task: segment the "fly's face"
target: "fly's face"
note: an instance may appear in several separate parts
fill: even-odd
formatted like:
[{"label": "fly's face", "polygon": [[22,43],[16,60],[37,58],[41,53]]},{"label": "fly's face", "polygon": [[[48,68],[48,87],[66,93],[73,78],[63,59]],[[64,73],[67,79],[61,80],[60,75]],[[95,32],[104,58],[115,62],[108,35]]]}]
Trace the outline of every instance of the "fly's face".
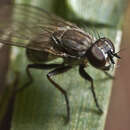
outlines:
[{"label": "fly's face", "polygon": [[116,52],[115,54],[115,49],[113,44],[109,39],[105,38],[101,38],[97,40],[89,49],[86,54],[87,57],[89,61],[94,67],[104,70],[109,70],[111,66],[111,64],[115,64],[114,59],[113,61],[113,57],[120,58],[117,54]]}]

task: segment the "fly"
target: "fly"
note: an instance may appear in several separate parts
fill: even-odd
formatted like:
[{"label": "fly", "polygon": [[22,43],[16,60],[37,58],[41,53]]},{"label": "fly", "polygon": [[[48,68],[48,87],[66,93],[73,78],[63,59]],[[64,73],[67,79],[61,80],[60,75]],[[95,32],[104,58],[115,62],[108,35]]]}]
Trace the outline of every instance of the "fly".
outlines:
[{"label": "fly", "polygon": [[[91,89],[96,106],[99,112],[102,113],[102,110],[99,105],[94,89],[94,85],[92,77],[84,70],[87,66],[88,62],[93,66],[101,70],[105,71],[109,70],[112,64],[115,64],[113,57],[120,58],[116,52],[115,54],[115,48],[111,40],[105,37],[100,38],[95,40],[90,34],[84,31],[74,24],[71,23],[62,19],[53,14],[51,14],[44,10],[36,7],[22,4],[17,4],[15,5],[9,5],[1,7],[0,18],[0,42],[6,45],[22,47],[26,48],[26,53],[29,60],[32,61],[32,64],[27,65],[26,70],[29,80],[20,90],[25,88],[31,84],[33,80],[32,76],[30,72],[31,69],[52,69],[47,75],[48,80],[53,84],[56,89],[60,91],[63,95],[65,99],[67,111],[67,120],[71,119],[70,118],[70,109],[68,97],[66,91],[51,78],[54,76],[68,71],[75,66],[79,66],[79,75],[86,80],[90,81],[91,85]],[[63,63],[59,64],[48,64],[45,62],[53,60],[60,57],[63,58]],[[13,13],[10,12],[13,7]],[[11,13],[12,15],[8,15]]]}]

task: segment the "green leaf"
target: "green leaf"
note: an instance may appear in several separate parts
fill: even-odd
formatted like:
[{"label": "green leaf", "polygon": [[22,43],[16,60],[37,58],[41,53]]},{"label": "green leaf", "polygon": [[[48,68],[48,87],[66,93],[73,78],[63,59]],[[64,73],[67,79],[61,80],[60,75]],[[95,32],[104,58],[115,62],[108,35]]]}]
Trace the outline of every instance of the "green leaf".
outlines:
[{"label": "green leaf", "polygon": [[[93,100],[92,94],[90,88],[90,83],[82,79],[79,75],[78,71],[78,67],[74,68],[65,74],[56,76],[55,81],[63,87],[67,91],[69,98],[71,110],[71,119],[68,125],[64,125],[66,113],[66,107],[64,98],[59,91],[56,90],[51,83],[47,80],[46,75],[49,71],[45,70],[32,70],[32,74],[35,80],[35,81],[31,86],[27,88],[23,91],[17,94],[14,108],[13,117],[11,124],[11,130],[70,130],[104,130],[105,121],[108,109],[108,106],[110,98],[112,86],[112,80],[108,79],[106,80],[107,77],[104,74],[104,73],[90,66],[85,70],[93,77],[95,88],[96,94],[100,105],[104,112],[102,115],[96,113],[97,109]],[[119,49],[122,33],[122,31],[118,28],[122,20],[122,10],[125,6],[122,6],[123,0],[118,1],[116,0],[111,1],[111,9],[109,1],[104,1],[101,6],[101,1],[92,0],[91,2],[88,0],[81,0],[77,1],[71,0],[64,1],[65,5],[63,5],[66,9],[64,13],[68,15],[65,16],[73,16],[72,19],[75,17],[87,22],[87,21],[99,24],[111,24],[117,26],[112,28],[106,27],[102,27],[94,28],[101,32],[105,37],[109,37],[113,41],[117,52]],[[9,73],[20,72],[19,78],[20,77],[19,85],[16,87],[21,87],[28,79],[25,70],[27,64],[29,63],[26,57],[24,49],[20,49],[13,47],[12,53],[12,57],[10,68],[12,72]],[[60,8],[61,7],[57,8],[58,2],[57,0],[53,1],[53,0],[39,1],[29,1],[29,4],[36,5],[44,8],[48,10],[57,12],[59,15]],[[114,73],[114,71],[110,71],[110,73]],[[104,13],[104,9],[108,9],[105,11]],[[87,28],[84,28],[87,32]],[[20,0],[17,1],[20,2]],[[27,3],[27,1],[24,2]]]}]

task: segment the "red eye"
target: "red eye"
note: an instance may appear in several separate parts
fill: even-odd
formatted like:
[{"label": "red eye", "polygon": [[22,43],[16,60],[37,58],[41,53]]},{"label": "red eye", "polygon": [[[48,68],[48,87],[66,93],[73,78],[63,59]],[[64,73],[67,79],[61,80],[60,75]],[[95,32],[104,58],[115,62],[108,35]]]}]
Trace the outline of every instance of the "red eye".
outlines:
[{"label": "red eye", "polygon": [[97,68],[103,68],[101,67],[105,66],[106,62],[105,56],[100,48],[96,46],[98,45],[94,44],[87,52],[86,54],[89,61],[91,65],[92,65]]},{"label": "red eye", "polygon": [[95,46],[93,46],[91,51],[92,51],[93,56],[98,60],[103,61],[101,60],[105,60],[105,57],[103,53],[100,48],[99,48]]}]

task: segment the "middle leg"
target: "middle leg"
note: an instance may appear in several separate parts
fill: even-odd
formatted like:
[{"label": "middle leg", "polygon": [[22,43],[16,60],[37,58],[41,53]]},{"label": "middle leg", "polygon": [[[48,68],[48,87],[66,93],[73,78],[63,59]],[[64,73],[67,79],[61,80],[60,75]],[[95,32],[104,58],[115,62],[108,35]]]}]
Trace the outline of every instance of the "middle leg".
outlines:
[{"label": "middle leg", "polygon": [[86,80],[90,81],[91,85],[91,89],[93,96],[96,106],[98,109],[100,113],[104,113],[103,112],[99,105],[96,95],[94,88],[93,80],[89,75],[89,74],[85,72],[84,67],[83,65],[80,65],[79,72],[81,76],[82,77]]},{"label": "middle leg", "polygon": [[56,88],[64,95],[66,103],[67,113],[67,123],[69,121],[70,117],[70,109],[69,102],[68,98],[67,93],[64,89],[53,80],[52,81],[52,76],[54,76],[65,72],[72,68],[71,66],[62,66],[64,67],[57,68],[54,70],[48,73],[47,76],[48,79],[54,86]]}]

